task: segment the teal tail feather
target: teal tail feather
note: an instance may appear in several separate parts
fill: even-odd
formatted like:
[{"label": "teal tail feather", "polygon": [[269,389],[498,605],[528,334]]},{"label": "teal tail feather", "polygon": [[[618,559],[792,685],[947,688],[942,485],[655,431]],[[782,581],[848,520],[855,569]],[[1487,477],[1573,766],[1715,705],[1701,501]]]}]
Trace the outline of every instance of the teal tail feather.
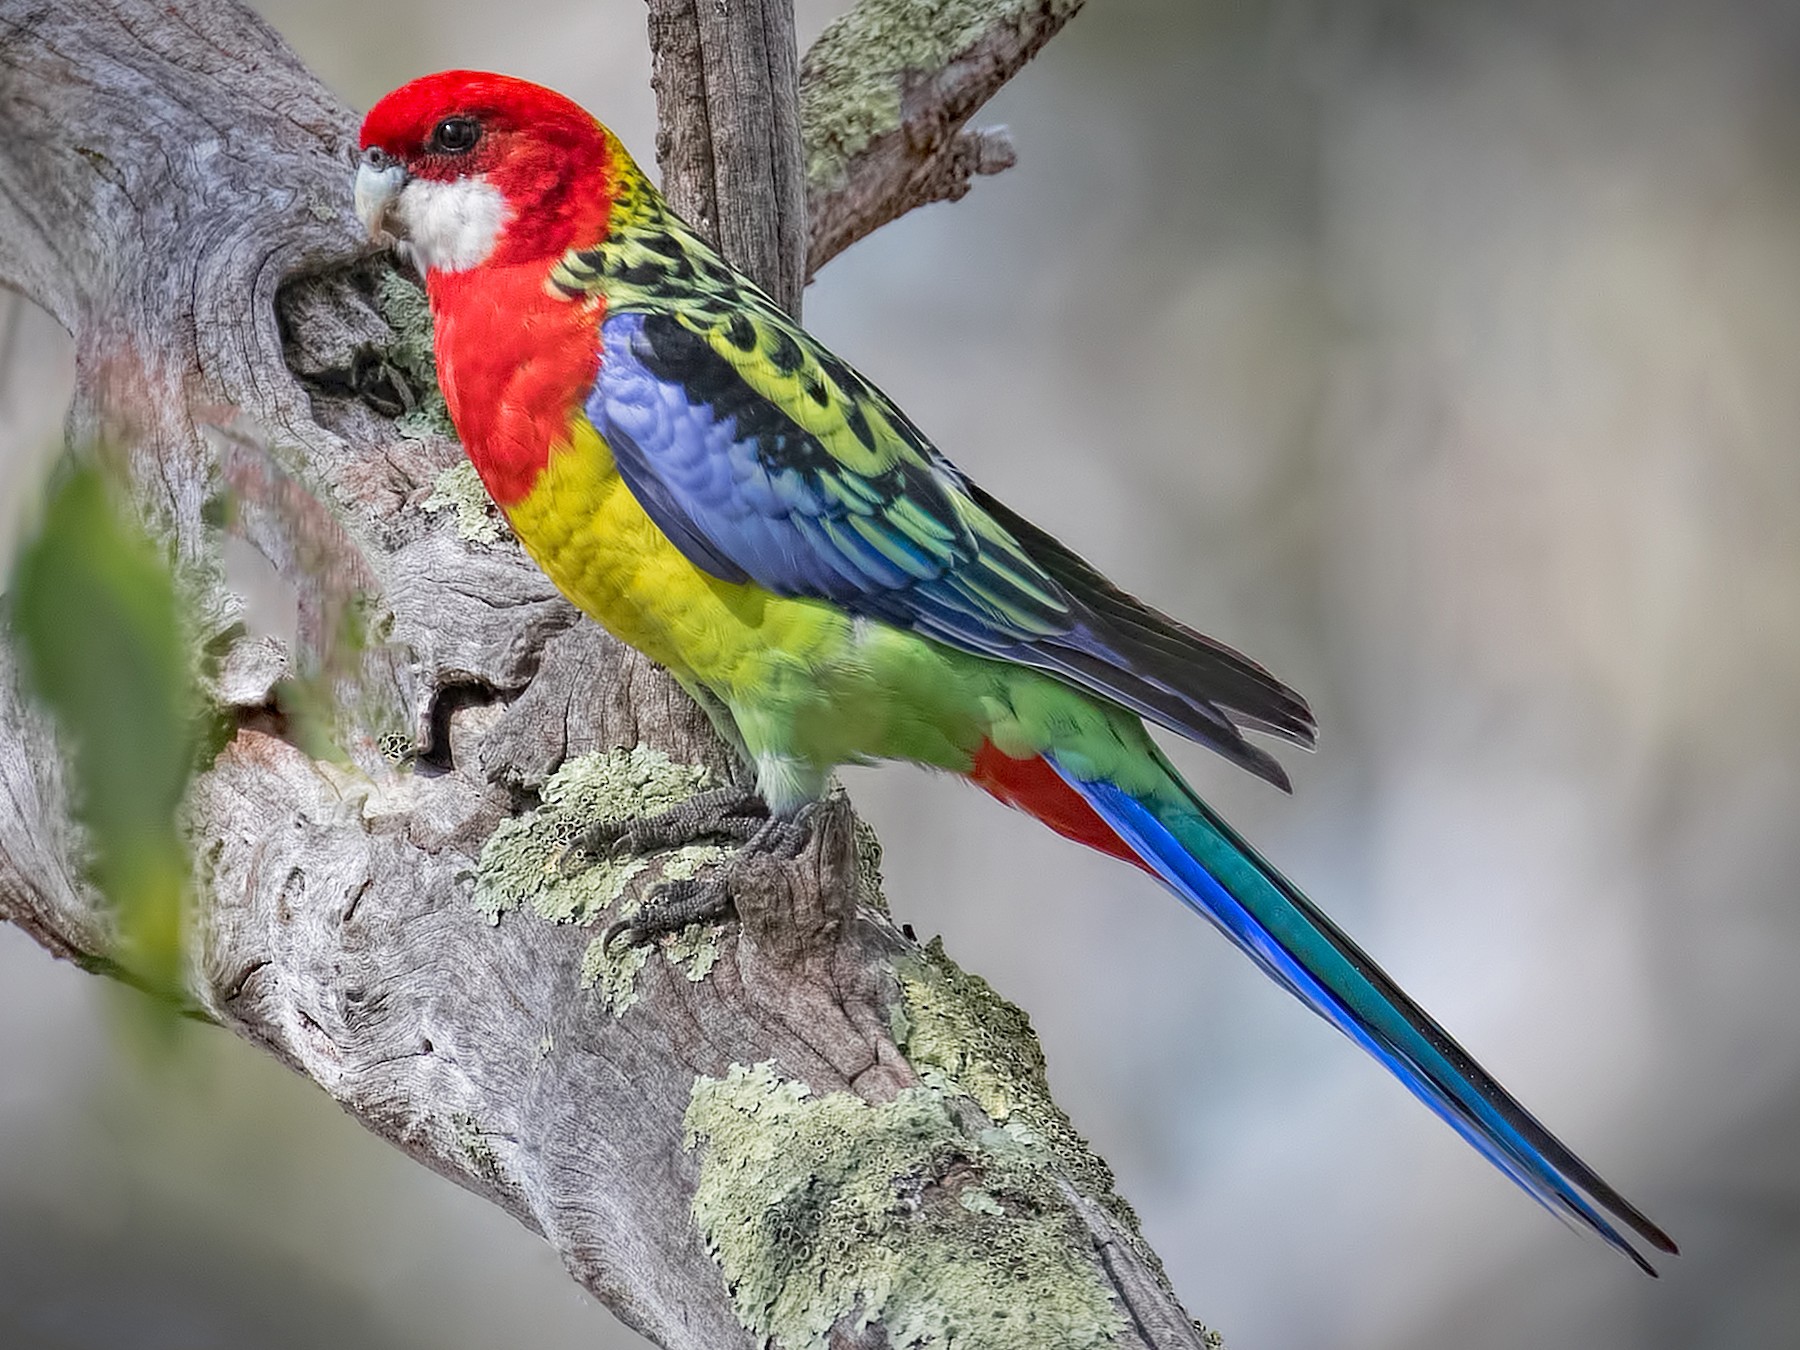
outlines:
[{"label": "teal tail feather", "polygon": [[1656,1271],[1620,1229],[1627,1229],[1655,1250],[1674,1254],[1678,1249],[1665,1233],[1554,1137],[1332,922],[1184,785],[1171,766],[1163,765],[1173,792],[1146,802],[1108,781],[1082,781],[1046,756],[1045,760],[1143,865],[1186,903],[1211,921],[1270,976],[1373,1055],[1464,1138],[1552,1213],[1597,1234],[1654,1278]]}]

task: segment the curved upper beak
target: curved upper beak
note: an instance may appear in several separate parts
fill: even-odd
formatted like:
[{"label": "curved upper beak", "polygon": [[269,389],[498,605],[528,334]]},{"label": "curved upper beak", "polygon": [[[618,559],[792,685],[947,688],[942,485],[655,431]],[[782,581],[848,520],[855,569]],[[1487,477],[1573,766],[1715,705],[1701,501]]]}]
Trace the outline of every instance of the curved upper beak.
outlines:
[{"label": "curved upper beak", "polygon": [[404,237],[398,226],[394,209],[398,196],[409,180],[405,168],[375,147],[365,151],[355,177],[354,196],[356,212],[367,228],[372,240]]}]

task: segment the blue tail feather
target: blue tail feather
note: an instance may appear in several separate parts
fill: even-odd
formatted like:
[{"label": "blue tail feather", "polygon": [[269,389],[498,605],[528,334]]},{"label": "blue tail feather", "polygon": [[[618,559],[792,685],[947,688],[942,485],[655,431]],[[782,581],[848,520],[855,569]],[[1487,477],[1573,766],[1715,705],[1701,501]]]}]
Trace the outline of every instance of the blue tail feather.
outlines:
[{"label": "blue tail feather", "polygon": [[1674,1253],[1675,1245],[1662,1231],[1548,1132],[1336,926],[1165,767],[1169,784],[1179,796],[1143,801],[1108,781],[1082,781],[1046,756],[1063,780],[1091,806],[1182,900],[1214,924],[1269,975],[1374,1056],[1472,1145],[1550,1211],[1597,1234],[1654,1277],[1655,1271],[1615,1224],[1622,1225],[1659,1250]]}]

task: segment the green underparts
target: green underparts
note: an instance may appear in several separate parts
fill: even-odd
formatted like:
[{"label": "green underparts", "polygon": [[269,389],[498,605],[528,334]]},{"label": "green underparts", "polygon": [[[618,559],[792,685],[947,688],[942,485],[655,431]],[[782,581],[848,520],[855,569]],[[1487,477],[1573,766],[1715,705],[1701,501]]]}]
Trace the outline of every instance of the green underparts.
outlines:
[{"label": "green underparts", "polygon": [[[708,786],[707,770],[676,762],[654,749],[642,746],[577,757],[564,765],[545,783],[538,809],[502,823],[484,845],[476,873],[474,900],[493,922],[509,911],[524,909],[548,921],[593,926],[602,916],[630,917],[645,886],[691,877],[728,855],[719,845],[693,844],[649,856],[589,857],[570,852],[597,825],[616,825],[675,806]],[[653,954],[647,946],[618,943],[605,950],[596,938],[582,961],[582,987],[598,989],[603,1004],[617,1017],[636,1002],[635,978]],[[662,957],[694,982],[705,978],[718,958],[715,929],[706,925],[692,925],[659,941]]]}]

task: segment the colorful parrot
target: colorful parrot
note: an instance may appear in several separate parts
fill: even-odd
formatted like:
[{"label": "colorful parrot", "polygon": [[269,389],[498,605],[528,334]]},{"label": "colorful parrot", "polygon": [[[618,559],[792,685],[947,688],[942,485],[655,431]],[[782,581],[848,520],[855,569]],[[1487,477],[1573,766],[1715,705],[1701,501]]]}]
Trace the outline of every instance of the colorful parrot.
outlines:
[{"label": "colorful parrot", "polygon": [[[1075,553],[998,502],[953,466],[878,388],[822,346],[675,214],[613,135],[570,99],[514,78],[458,70],[422,78],[382,98],[363,123],[355,204],[373,234],[389,236],[425,277],[443,395],[470,459],[528,553],[581,610],[670,670],[709,712],[756,773],[753,800],[726,789],[636,827],[632,845],[733,832],[754,848],[792,849],[837,765],[901,759],[957,774],[1064,835],[1143,869],[1216,926],[1266,973],[1374,1056],[1476,1148],[1552,1212],[1592,1230],[1654,1275],[1623,1230],[1669,1254],[1672,1240],[1549,1133],[1338,928],[1195,794],[1148,735],[1145,719],[1199,742],[1284,789],[1284,771],[1245,731],[1311,745],[1315,725],[1305,701],[1253,662],[1124,593]],[[728,879],[677,885],[647,902],[639,931],[677,925],[728,903]]]}]

